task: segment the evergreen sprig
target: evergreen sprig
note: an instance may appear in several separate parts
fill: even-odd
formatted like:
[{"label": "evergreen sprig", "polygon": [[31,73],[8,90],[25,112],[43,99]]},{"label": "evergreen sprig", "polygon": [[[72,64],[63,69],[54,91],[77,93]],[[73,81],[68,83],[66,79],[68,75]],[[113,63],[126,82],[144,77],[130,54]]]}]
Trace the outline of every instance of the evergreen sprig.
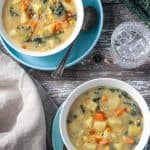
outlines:
[{"label": "evergreen sprig", "polygon": [[119,0],[126,5],[129,9],[130,10],[136,14],[139,18],[145,22],[145,24],[147,24],[150,29],[150,0]]}]

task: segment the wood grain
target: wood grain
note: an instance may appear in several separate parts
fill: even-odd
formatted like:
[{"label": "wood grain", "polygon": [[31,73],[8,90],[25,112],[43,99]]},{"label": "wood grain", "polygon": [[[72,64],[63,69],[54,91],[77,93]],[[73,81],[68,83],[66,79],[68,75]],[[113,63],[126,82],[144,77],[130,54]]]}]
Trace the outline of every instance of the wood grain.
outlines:
[{"label": "wood grain", "polygon": [[[33,77],[39,81],[42,86],[46,89],[50,97],[59,105],[64,101],[73,89],[82,83],[88,80],[96,78],[109,77],[119,79],[125,81],[130,84],[134,87],[142,94],[149,105],[150,105],[150,58],[148,58],[144,65],[137,69],[131,70],[123,69],[119,67],[114,63],[113,62],[112,57],[110,53],[110,43],[111,35],[115,27],[122,22],[127,21],[139,21],[139,19],[130,12],[129,11],[124,5],[119,2],[119,0],[103,0],[104,12],[105,16],[103,32],[99,41],[90,55],[86,57],[83,61],[74,66],[70,68],[66,69],[64,75],[62,79],[57,81],[53,80],[50,76],[50,72],[46,72],[34,70],[23,66],[28,73]],[[4,50],[1,45],[0,44],[0,48]]]}]

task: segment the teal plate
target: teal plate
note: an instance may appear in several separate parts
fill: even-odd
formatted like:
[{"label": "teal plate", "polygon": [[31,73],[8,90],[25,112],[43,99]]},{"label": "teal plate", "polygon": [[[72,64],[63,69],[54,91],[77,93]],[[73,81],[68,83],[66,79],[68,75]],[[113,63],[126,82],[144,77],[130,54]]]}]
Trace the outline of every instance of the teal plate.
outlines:
[{"label": "teal plate", "polygon": [[64,145],[62,140],[59,128],[59,121],[61,109],[61,107],[60,107],[57,112],[54,119],[52,129],[52,141],[53,149],[56,150],[63,150],[63,145]]},{"label": "teal plate", "polygon": [[[56,150],[63,150],[64,143],[63,143],[60,132],[59,127],[59,121],[61,109],[61,107],[60,107],[57,112],[54,118],[52,129],[52,139],[53,149]],[[148,145],[143,149],[146,150],[150,150],[150,144],[146,144]]]},{"label": "teal plate", "polygon": [[[89,6],[89,5],[94,7],[96,8],[99,15],[99,22],[97,26],[87,32],[81,32],[74,46],[67,63],[65,67],[69,67],[75,64],[80,61],[91,52],[97,42],[98,41],[101,34],[103,23],[103,10],[102,5],[100,0],[83,0],[84,7]],[[67,49],[65,49],[62,51],[54,55],[41,57],[35,57],[26,55],[18,52],[8,45],[6,41],[4,39],[0,38],[3,45],[10,55],[14,58],[19,62],[29,67],[40,70],[55,70],[58,65],[62,59]]]}]

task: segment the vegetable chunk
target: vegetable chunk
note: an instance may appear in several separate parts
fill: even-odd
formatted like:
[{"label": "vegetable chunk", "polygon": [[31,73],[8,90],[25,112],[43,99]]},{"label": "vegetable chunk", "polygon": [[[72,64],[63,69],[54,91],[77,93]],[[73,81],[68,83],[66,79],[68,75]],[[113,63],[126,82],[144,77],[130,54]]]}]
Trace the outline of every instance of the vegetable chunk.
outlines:
[{"label": "vegetable chunk", "polygon": [[106,128],[106,124],[107,125],[105,121],[94,121],[93,128],[94,126],[94,130],[95,129],[98,131],[102,131]]}]

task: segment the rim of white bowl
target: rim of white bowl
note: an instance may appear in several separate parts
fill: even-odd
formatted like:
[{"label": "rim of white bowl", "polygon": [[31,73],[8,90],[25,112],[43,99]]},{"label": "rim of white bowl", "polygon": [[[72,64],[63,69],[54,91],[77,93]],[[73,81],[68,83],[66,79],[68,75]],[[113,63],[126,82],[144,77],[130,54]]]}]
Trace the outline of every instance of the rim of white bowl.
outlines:
[{"label": "rim of white bowl", "polygon": [[[77,13],[77,21],[75,27],[75,28],[70,36],[64,43],[57,47],[50,50],[44,52],[40,52],[25,50],[13,42],[6,32],[5,29],[3,22],[3,21],[0,22],[0,33],[3,38],[12,48],[21,53],[26,55],[40,57],[44,56],[48,56],[53,55],[59,52],[64,50],[66,48],[76,39],[80,32],[82,27],[84,16],[84,9],[83,5],[82,0],[78,0],[78,1],[75,0],[74,2],[76,7]],[[5,0],[0,0],[2,1],[0,7],[0,20],[4,20],[3,19],[3,9],[5,2]]]},{"label": "rim of white bowl", "polygon": [[150,135],[150,131],[149,126],[150,120],[149,115],[150,117],[150,112],[146,103],[144,99],[137,90],[127,83],[123,81],[117,79],[107,78],[100,78],[98,79],[94,79],[86,82],[80,85],[72,91],[62,106],[62,109],[60,115],[60,119],[59,124],[61,136],[63,140],[64,143],[69,150],[74,150],[75,148],[71,142],[68,135],[67,130],[67,122],[66,124],[68,114],[71,107],[77,97],[84,92],[93,87],[100,86],[106,86],[120,89],[121,90],[125,91],[136,101],[138,105],[141,110],[143,116],[144,122],[142,134],[139,142],[137,146],[136,144],[135,150],[139,150],[143,149],[146,145],[148,141]]}]

